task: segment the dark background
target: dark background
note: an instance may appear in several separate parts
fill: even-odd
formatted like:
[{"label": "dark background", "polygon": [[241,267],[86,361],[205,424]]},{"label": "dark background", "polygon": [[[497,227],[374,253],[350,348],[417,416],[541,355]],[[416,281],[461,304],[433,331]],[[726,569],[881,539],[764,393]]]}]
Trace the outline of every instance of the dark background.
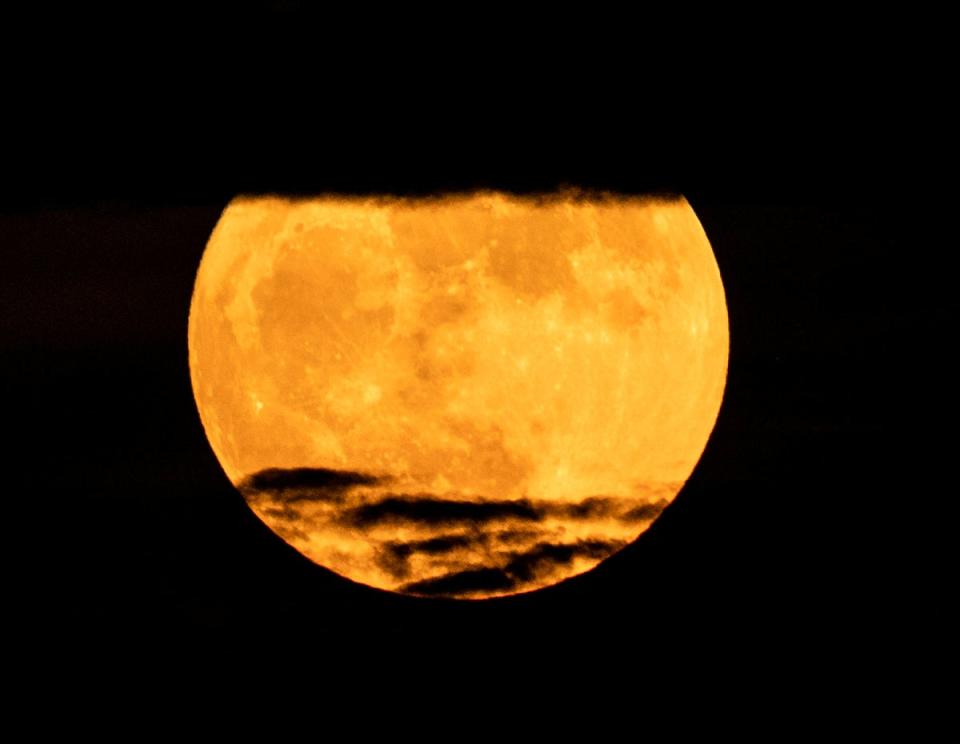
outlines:
[{"label": "dark background", "polygon": [[[444,32],[399,33],[386,18],[370,27],[304,12],[298,3],[246,3],[228,27],[213,17],[143,11],[121,33],[90,15],[81,27],[17,18],[40,36],[11,48],[0,191],[0,376],[10,438],[9,497],[20,517],[8,523],[15,585],[27,596],[7,610],[28,626],[27,642],[52,658],[153,655],[166,648],[257,658],[339,659],[407,654],[424,668],[453,661],[478,672],[522,671],[533,658],[578,657],[584,666],[642,668],[654,659],[684,669],[712,663],[723,669],[880,668],[914,648],[900,643],[933,577],[924,550],[939,489],[924,475],[939,456],[917,416],[938,393],[935,351],[922,340],[947,307],[937,284],[944,244],[935,223],[948,210],[932,82],[940,49],[934,37],[909,65],[889,26],[838,25],[813,17],[730,36],[705,22],[688,33],[678,19],[649,15],[638,27],[613,16],[554,28],[535,18],[524,25],[489,14],[448,22]],[[424,194],[490,187],[525,193],[565,186],[631,193],[683,193],[691,201],[712,243],[725,284],[731,327],[730,369],[722,411],[702,460],[678,499],[640,540],[588,574],[531,595],[476,603],[405,599],[347,582],[303,559],[257,520],[223,475],[202,431],[190,388],[186,346],[187,315],[196,267],[221,210],[237,192]]]}]

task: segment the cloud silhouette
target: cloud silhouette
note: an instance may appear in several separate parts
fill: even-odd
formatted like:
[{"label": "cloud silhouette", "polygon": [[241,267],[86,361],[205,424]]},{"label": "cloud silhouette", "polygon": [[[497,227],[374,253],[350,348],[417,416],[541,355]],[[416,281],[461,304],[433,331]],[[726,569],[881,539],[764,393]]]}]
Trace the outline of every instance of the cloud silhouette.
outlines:
[{"label": "cloud silhouette", "polygon": [[494,538],[501,543],[506,545],[517,544],[530,544],[545,536],[543,530],[525,529],[506,529],[494,533]]},{"label": "cloud silhouette", "polygon": [[265,497],[278,501],[289,502],[308,501],[341,502],[348,491],[359,486],[374,486],[384,482],[384,478],[368,473],[353,471],[316,468],[296,468],[292,469],[270,468],[258,472],[244,479],[237,487],[246,498],[254,500]]},{"label": "cloud silhouette", "polygon": [[524,553],[516,554],[505,567],[506,573],[519,581],[531,581],[541,576],[554,573],[558,567],[569,565],[576,557],[583,557],[601,561],[626,543],[621,541],[585,540],[570,544],[540,543]]},{"label": "cloud silhouette", "polygon": [[606,497],[590,497],[576,503],[559,503],[527,500],[455,500],[427,493],[414,494],[388,494],[379,501],[363,504],[345,510],[338,519],[342,524],[358,528],[405,522],[427,525],[482,524],[510,520],[537,523],[549,518],[585,521],[608,518],[634,521],[653,518],[666,505],[665,501],[628,510],[628,506],[636,501]]},{"label": "cloud silhouette", "polygon": [[638,506],[620,515],[619,519],[624,522],[632,522],[653,520],[665,509],[668,504],[666,500],[662,499],[656,502]]},{"label": "cloud silhouette", "polygon": [[403,554],[408,555],[414,552],[421,552],[429,554],[442,554],[459,548],[470,547],[479,543],[486,543],[486,538],[482,535],[449,535],[418,541],[403,543],[391,543],[389,547]]},{"label": "cloud silhouette", "polygon": [[274,519],[286,522],[292,522],[302,519],[301,513],[287,503],[284,503],[280,506],[268,506],[259,508],[263,515]]},{"label": "cloud silhouette", "polygon": [[427,494],[408,495],[404,494],[390,494],[379,501],[347,509],[339,518],[341,523],[358,528],[402,522],[410,522],[429,525],[465,523],[474,525],[510,519],[537,522],[545,516],[529,500],[509,501],[480,501],[450,500]]},{"label": "cloud silhouette", "polygon": [[563,518],[580,520],[597,519],[615,516],[624,510],[624,499],[597,496],[593,496],[576,503],[545,503],[540,507],[544,514]]},{"label": "cloud silhouette", "polygon": [[414,594],[429,596],[453,596],[477,593],[506,592],[514,588],[517,581],[501,569],[493,568],[481,568],[460,571],[444,575],[440,577],[412,583],[404,586],[401,591]]},{"label": "cloud silhouette", "polygon": [[389,576],[384,583],[397,591],[430,596],[478,596],[509,593],[539,586],[601,561],[636,537],[634,524],[652,522],[669,503],[666,498],[650,502],[657,489],[638,486],[636,497],[593,495],[574,502],[522,499],[487,499],[455,493],[405,492],[382,486],[396,481],[391,477],[359,471],[306,468],[286,469],[270,468],[247,477],[238,485],[252,507],[285,539],[321,546],[324,561],[331,553],[323,546],[336,545],[335,555],[365,561],[373,572]]},{"label": "cloud silhouette", "polygon": [[443,556],[450,553],[457,553],[471,550],[484,545],[489,541],[485,534],[474,534],[472,535],[444,535],[424,540],[405,542],[390,541],[383,544],[377,551],[377,563],[385,570],[398,579],[406,577],[409,573],[409,565],[408,560],[413,554],[418,553],[433,556]]},{"label": "cloud silhouette", "polygon": [[505,592],[523,588],[524,584],[552,575],[561,568],[569,566],[577,557],[588,558],[599,562],[623,546],[625,541],[584,540],[574,543],[537,543],[528,551],[507,553],[505,565],[499,566],[487,566],[482,568],[456,571],[434,578],[407,584],[400,588],[401,592],[430,596],[442,595],[451,596],[482,593]]},{"label": "cloud silhouette", "polygon": [[449,495],[392,493],[383,494],[378,500],[351,499],[348,504],[346,497],[355,488],[380,486],[391,480],[388,476],[379,476],[367,472],[318,468],[268,468],[246,477],[237,486],[249,501],[268,500],[287,504],[299,502],[326,502],[346,506],[339,519],[342,524],[363,527],[401,522],[421,523],[425,525],[441,525],[449,523],[483,523],[505,519],[536,522],[549,518],[584,520],[612,518],[627,522],[649,520],[657,516],[669,502],[665,499],[632,507],[637,500],[603,496],[591,496],[573,504],[525,499],[517,500],[450,499]]}]

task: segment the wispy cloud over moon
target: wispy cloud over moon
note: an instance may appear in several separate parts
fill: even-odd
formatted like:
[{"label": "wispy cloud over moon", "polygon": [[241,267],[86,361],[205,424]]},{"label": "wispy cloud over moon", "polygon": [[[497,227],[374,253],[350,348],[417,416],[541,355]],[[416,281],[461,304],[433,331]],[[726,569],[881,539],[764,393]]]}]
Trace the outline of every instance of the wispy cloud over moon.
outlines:
[{"label": "wispy cloud over moon", "polygon": [[275,531],[318,562],[352,575],[365,571],[396,591],[425,596],[483,597],[529,590],[591,567],[635,538],[637,524],[654,520],[668,503],[665,499],[649,500],[652,493],[635,498],[591,496],[578,501],[563,502],[522,499],[488,499],[460,494],[393,491],[390,476],[352,471],[301,468],[264,470],[247,477],[239,486],[250,504]]},{"label": "wispy cloud over moon", "polygon": [[274,500],[286,502],[309,501],[330,501],[339,502],[346,492],[359,486],[377,486],[383,479],[375,475],[353,471],[315,468],[304,468],[288,469],[272,468],[260,471],[244,479],[238,486],[245,497],[254,499],[267,495]]},{"label": "wispy cloud over moon", "polygon": [[403,585],[402,590],[409,593],[428,596],[433,595],[466,596],[478,594],[482,595],[492,590],[508,590],[515,591],[532,588],[533,582],[551,578],[559,571],[571,565],[576,558],[584,558],[594,562],[599,562],[623,546],[623,541],[590,540],[567,544],[538,543],[525,552],[506,553],[503,565],[456,571],[431,579]]}]

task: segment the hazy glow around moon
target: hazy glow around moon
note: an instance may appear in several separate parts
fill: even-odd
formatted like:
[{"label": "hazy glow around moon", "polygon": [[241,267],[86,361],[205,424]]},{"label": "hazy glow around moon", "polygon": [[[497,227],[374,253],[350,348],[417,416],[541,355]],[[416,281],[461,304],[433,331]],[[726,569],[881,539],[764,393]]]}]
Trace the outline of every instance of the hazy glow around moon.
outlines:
[{"label": "hazy glow around moon", "polygon": [[261,519],[304,555],[348,578],[381,588],[416,594],[479,597],[530,590],[587,570],[640,535],[679,491],[700,457],[718,413],[725,383],[728,351],[727,311],[719,270],[701,225],[686,200],[548,198],[528,199],[487,193],[427,200],[238,198],[227,207],[209,241],[197,277],[189,321],[190,366],[194,392],[207,436],[226,473]]}]

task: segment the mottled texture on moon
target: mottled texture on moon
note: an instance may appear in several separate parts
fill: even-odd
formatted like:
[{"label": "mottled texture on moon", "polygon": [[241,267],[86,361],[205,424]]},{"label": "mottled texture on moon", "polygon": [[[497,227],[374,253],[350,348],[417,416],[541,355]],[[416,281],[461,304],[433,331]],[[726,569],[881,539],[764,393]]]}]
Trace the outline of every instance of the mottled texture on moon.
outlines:
[{"label": "mottled texture on moon", "polygon": [[419,595],[477,598],[529,591],[584,572],[638,537],[679,492],[699,459],[718,414],[726,377],[728,346],[727,312],[719,270],[704,231],[686,200],[557,197],[532,199],[486,193],[426,200],[237,198],[225,210],[208,244],[198,273],[189,321],[190,368],[195,396],[207,436],[226,473],[262,521],[307,557],[349,579],[383,589]]}]

